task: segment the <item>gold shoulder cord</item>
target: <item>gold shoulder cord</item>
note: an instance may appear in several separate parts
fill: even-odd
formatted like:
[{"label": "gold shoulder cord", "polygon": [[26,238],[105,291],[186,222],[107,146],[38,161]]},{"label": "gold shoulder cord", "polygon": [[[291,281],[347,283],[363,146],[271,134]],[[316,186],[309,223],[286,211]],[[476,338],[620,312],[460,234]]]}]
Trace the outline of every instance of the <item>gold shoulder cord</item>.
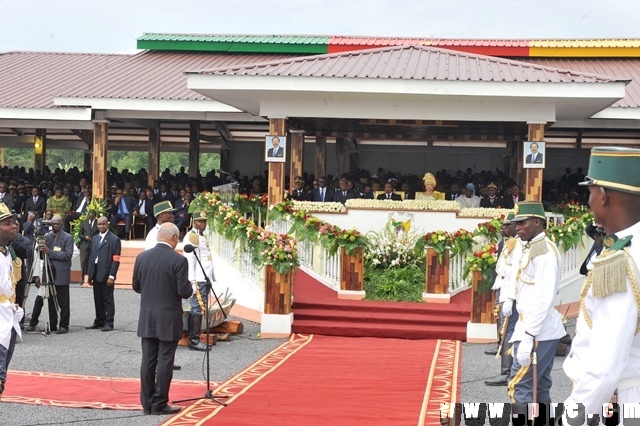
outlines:
[{"label": "gold shoulder cord", "polygon": [[[626,278],[630,280],[631,287],[638,310],[639,317],[637,323],[635,334],[640,331],[640,291],[637,284],[636,275],[634,270],[633,259],[626,247],[623,250],[609,253],[605,252],[594,260],[594,267],[587,276],[580,295],[580,309],[584,316],[586,322],[590,329],[593,327],[592,321],[586,309],[585,299],[593,283],[593,275],[596,267],[595,260],[602,259],[608,260],[614,256],[618,257],[623,256],[625,259],[625,266],[624,271],[626,276],[617,276],[616,284],[599,284],[593,291],[595,297],[604,297],[616,292],[626,292]],[[617,259],[613,259],[609,263],[615,263]],[[605,282],[610,282],[610,280],[605,280]]]}]

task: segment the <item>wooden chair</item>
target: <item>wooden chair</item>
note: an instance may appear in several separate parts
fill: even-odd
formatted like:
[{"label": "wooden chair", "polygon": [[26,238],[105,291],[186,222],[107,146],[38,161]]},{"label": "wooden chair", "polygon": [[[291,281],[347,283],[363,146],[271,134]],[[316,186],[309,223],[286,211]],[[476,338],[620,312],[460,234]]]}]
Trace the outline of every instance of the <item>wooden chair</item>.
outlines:
[{"label": "wooden chair", "polygon": [[139,218],[138,216],[135,216],[131,226],[131,230],[133,233],[133,239],[137,238],[136,232],[135,230],[136,226],[142,226],[143,228],[143,238],[146,238],[147,232],[147,223],[146,219]]},{"label": "wooden chair", "polygon": [[[121,227],[126,229],[126,225],[124,220],[119,220],[116,224],[116,234],[119,235],[118,228]],[[132,222],[129,233],[129,240],[131,240],[134,227]]]}]

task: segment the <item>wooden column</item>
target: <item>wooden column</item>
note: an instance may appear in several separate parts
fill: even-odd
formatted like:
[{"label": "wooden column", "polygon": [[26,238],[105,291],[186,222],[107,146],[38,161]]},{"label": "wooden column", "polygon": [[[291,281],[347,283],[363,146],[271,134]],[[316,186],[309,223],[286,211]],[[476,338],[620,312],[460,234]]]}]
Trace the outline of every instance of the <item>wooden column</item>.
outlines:
[{"label": "wooden column", "polygon": [[355,249],[353,254],[349,255],[343,247],[340,252],[341,260],[340,289],[348,291],[364,291],[364,255],[362,247]]},{"label": "wooden column", "polygon": [[194,120],[190,122],[189,145],[189,169],[188,173],[189,177],[197,178],[199,170],[200,140],[200,121]]},{"label": "wooden column", "polygon": [[448,294],[449,292],[448,286],[449,270],[449,252],[445,251],[442,255],[442,263],[441,263],[437,252],[431,248],[427,248],[426,255],[426,293],[431,294]]},{"label": "wooden column", "polygon": [[351,152],[349,156],[349,172],[354,173],[359,167],[359,153],[357,152]]},{"label": "wooden column", "polygon": [[[274,162],[270,162],[268,172],[268,205],[270,206],[282,202],[284,199],[285,185],[285,163]],[[280,135],[284,136],[286,131],[285,129],[286,119],[276,118],[278,119],[270,119],[269,134],[272,135]]]},{"label": "wooden column", "polygon": [[92,169],[92,152],[90,151],[85,151],[84,154],[84,171],[91,171]]},{"label": "wooden column", "polygon": [[291,156],[290,157],[290,177],[289,188],[294,189],[295,187],[294,181],[296,176],[302,176],[303,174],[304,141],[304,131],[300,130],[295,130],[290,133]]},{"label": "wooden column", "polygon": [[46,129],[36,129],[35,133],[34,148],[34,169],[43,173],[46,165]]},{"label": "wooden column", "polygon": [[482,271],[472,271],[472,298],[471,317],[470,319],[472,323],[492,324],[496,324],[496,319],[493,313],[495,302],[495,295],[494,291],[490,290],[481,291],[480,289],[482,278]]},{"label": "wooden column", "polygon": [[270,265],[266,265],[265,290],[265,295],[264,314],[278,314],[282,315],[291,313],[291,296],[293,271],[283,275],[279,273]]},{"label": "wooden column", "polygon": [[92,196],[95,198],[100,198],[104,199],[106,194],[107,155],[108,147],[108,121],[104,120],[97,121],[94,121],[93,156],[93,161],[92,168],[93,172],[92,183]]},{"label": "wooden column", "polygon": [[326,176],[326,136],[316,136],[315,149],[315,168],[314,173],[316,179],[322,176]]},{"label": "wooden column", "polygon": [[222,147],[220,150],[220,169],[226,171],[230,170],[229,169],[229,165],[230,149],[227,147]]},{"label": "wooden column", "polygon": [[160,170],[160,142],[161,138],[160,125],[159,121],[156,121],[154,126],[149,128],[149,146],[148,169],[148,180],[147,184],[151,186],[154,180],[158,180],[160,175],[159,168]]},{"label": "wooden column", "polygon": [[[527,201],[533,201],[542,202],[543,168],[539,168],[537,169],[525,169],[525,192]],[[545,123],[528,123],[528,141],[534,141],[539,142],[544,141],[544,133]],[[543,155],[547,155],[546,151]]]}]

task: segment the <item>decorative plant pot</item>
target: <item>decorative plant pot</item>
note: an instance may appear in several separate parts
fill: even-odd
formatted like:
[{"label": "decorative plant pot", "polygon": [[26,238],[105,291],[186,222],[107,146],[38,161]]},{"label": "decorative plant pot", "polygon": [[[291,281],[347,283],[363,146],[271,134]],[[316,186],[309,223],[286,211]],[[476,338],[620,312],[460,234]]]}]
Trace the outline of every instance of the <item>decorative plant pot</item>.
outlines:
[{"label": "decorative plant pot", "polygon": [[287,314],[291,313],[291,301],[292,291],[293,271],[286,274],[281,274],[276,271],[272,265],[265,265],[265,297],[264,314]]},{"label": "decorative plant pot", "polygon": [[495,293],[490,290],[480,291],[480,285],[482,278],[482,271],[472,271],[472,298],[471,321],[473,323],[490,324],[496,324],[496,319],[493,313],[495,304]]},{"label": "decorative plant pot", "polygon": [[341,247],[341,260],[340,289],[348,291],[363,291],[364,287],[364,256],[362,248],[356,248],[351,255],[347,254],[345,249]]},{"label": "decorative plant pot", "polygon": [[431,294],[448,294],[449,292],[448,286],[449,270],[449,254],[446,250],[442,255],[442,263],[440,263],[438,254],[433,248],[427,248],[426,255],[426,293]]}]

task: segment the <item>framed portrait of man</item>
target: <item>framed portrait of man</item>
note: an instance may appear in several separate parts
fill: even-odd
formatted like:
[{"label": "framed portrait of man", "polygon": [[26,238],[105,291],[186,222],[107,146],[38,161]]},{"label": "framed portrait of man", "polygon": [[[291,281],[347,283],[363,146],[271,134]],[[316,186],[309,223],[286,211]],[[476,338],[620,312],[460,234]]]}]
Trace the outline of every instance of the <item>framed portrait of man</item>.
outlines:
[{"label": "framed portrait of man", "polygon": [[539,142],[524,142],[523,163],[523,168],[544,168],[546,160],[545,142]]},{"label": "framed portrait of man", "polygon": [[265,162],[286,162],[286,136],[282,135],[266,135],[265,150]]}]

